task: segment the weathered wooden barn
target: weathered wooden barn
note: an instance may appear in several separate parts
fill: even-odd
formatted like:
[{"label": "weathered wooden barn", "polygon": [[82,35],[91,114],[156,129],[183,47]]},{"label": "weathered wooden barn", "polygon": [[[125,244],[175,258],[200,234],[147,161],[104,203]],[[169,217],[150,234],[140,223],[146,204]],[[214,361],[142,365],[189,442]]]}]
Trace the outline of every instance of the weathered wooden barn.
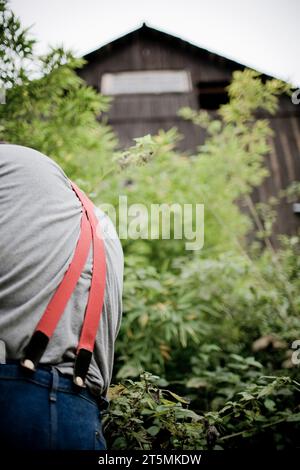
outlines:
[{"label": "weathered wooden barn", "polygon": [[[108,117],[109,122],[117,133],[121,146],[132,146],[132,139],[150,133],[155,133],[160,129],[169,129],[176,126],[184,137],[180,145],[182,149],[191,151],[203,142],[204,134],[199,128],[179,117],[177,111],[185,105],[195,109],[205,109],[212,112],[227,100],[226,87],[230,81],[234,70],[242,70],[245,66],[193,45],[178,38],[144,25],[140,28],[86,55],[86,64],[79,74],[90,85],[99,91],[114,98]],[[280,190],[286,188],[292,181],[300,181],[300,105],[294,105],[288,97],[281,97],[279,112],[270,120],[274,133],[271,152],[266,159],[270,175],[253,195],[255,201],[267,202],[270,196],[277,195]],[[283,200],[278,209],[278,216],[275,228],[276,233],[296,233],[300,226],[299,205]]]}]

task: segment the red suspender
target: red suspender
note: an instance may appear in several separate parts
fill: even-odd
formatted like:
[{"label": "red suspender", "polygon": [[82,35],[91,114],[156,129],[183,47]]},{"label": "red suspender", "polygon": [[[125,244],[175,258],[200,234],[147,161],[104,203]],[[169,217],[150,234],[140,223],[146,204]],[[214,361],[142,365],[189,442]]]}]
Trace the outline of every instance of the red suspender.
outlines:
[{"label": "red suspender", "polygon": [[81,190],[73,183],[72,184],[73,188],[85,209],[92,229],[93,249],[93,268],[91,285],[87,307],[85,317],[78,347],[78,350],[85,349],[91,352],[93,352],[98,326],[103,307],[106,278],[106,264],[104,243],[100,231],[98,220],[94,212],[94,208],[93,204]]},{"label": "red suspender", "polygon": [[63,279],[50,301],[41,319],[38,324],[25,352],[25,358],[22,362],[22,365],[30,369],[34,370],[43,354],[73,292],[86,263],[91,243],[93,241],[93,263],[92,278],[86,311],[80,337],[76,358],[74,370],[74,380],[77,385],[84,386],[84,381],[87,374],[93,351],[104,300],[105,287],[106,281],[106,266],[104,242],[101,236],[98,220],[94,212],[94,205],[81,190],[73,183],[71,183],[74,191],[81,202],[83,207],[80,236],[76,246],[72,262],[66,272]]},{"label": "red suspender", "polygon": [[84,321],[80,337],[74,371],[76,385],[82,386],[90,363],[94,347],[96,336],[104,301],[106,278],[106,263],[104,243],[100,231],[98,220],[95,214],[93,204],[81,190],[72,182],[73,189],[76,193],[87,213],[92,232],[93,248],[93,265],[91,285]]}]

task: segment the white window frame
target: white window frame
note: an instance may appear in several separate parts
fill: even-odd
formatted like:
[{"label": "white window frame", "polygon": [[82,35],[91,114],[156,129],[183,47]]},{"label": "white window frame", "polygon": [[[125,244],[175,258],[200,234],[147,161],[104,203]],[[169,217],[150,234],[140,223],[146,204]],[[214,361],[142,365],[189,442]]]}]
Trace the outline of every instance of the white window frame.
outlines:
[{"label": "white window frame", "polygon": [[189,71],[183,69],[181,70],[144,70],[110,73],[104,73],[101,78],[101,93],[105,95],[119,95],[142,94],[184,93],[192,92],[192,83],[190,73]]}]

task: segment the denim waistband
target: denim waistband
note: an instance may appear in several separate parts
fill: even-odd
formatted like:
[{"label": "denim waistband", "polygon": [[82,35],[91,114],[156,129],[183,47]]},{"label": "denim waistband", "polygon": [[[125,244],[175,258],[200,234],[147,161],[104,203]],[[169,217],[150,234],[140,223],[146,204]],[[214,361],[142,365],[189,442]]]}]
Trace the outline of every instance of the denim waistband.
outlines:
[{"label": "denim waistband", "polygon": [[[18,361],[9,361],[5,364],[0,364],[0,379],[23,380],[31,382],[43,387],[51,388],[53,380],[53,370],[56,366],[39,365],[34,372],[23,367],[22,367]],[[87,388],[83,389],[76,386],[71,378],[58,372],[59,379],[57,389],[58,392],[62,392],[75,394],[85,399],[90,401],[97,406],[100,410],[104,410],[108,408],[108,400],[104,397],[101,396],[97,397],[90,392]]]}]

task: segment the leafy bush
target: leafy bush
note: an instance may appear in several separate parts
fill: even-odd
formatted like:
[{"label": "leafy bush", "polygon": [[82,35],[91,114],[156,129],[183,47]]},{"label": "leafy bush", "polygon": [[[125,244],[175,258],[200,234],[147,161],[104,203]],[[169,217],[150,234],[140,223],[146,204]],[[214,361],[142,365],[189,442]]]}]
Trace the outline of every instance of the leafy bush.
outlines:
[{"label": "leafy bush", "polygon": [[41,56],[35,53],[35,41],[27,30],[23,29],[19,21],[9,9],[5,0],[0,0],[0,18],[1,22],[0,35],[1,46],[0,51],[0,87],[6,91],[6,104],[0,107],[0,140],[33,148],[55,158],[72,179],[79,179],[88,191],[96,186],[108,169],[105,162],[109,162],[117,141],[110,128],[103,123],[99,124],[95,118],[108,109],[108,97],[100,96],[83,82],[76,73],[76,68],[83,66],[84,60],[76,58],[72,53],[61,48],[51,49],[48,54]]},{"label": "leafy bush", "polygon": [[[237,393],[233,400],[227,401],[219,411],[202,413],[198,414],[189,409],[189,401],[168,390],[161,388],[167,383],[157,377],[144,372],[139,383],[128,380],[123,383],[111,388],[112,405],[109,416],[104,418],[104,425],[109,441],[109,447],[113,449],[182,449],[186,450],[203,449],[215,449],[255,447],[274,447],[278,449],[297,446],[300,427],[299,397],[300,389],[300,384],[288,377],[263,377],[259,379],[258,383],[249,385],[241,392]],[[281,409],[284,402],[286,409]]]}]

